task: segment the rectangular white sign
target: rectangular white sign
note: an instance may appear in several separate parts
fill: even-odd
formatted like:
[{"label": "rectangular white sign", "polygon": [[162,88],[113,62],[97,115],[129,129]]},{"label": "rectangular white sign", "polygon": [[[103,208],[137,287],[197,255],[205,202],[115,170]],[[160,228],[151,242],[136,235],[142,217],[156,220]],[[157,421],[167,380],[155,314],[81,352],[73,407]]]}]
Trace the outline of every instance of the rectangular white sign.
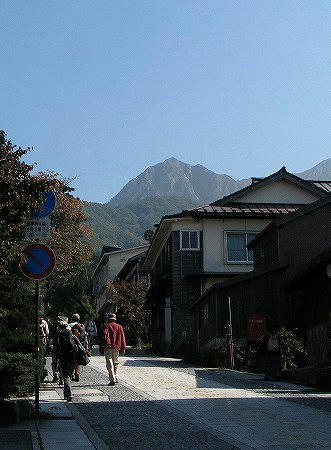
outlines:
[{"label": "rectangular white sign", "polygon": [[49,238],[51,234],[52,229],[51,228],[51,221],[50,217],[46,217],[41,219],[36,219],[30,218],[27,223],[27,226],[25,232],[25,240],[45,239]]}]

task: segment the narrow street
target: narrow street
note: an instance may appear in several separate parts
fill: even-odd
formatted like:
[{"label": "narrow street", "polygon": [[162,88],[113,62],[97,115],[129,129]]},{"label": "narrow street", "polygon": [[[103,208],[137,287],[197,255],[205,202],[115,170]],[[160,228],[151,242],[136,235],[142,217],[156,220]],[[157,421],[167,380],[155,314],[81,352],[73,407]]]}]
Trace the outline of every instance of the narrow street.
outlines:
[{"label": "narrow street", "polygon": [[[147,356],[131,356],[130,352],[121,358],[119,373],[119,384],[107,387],[108,379],[103,356],[93,356],[89,365],[84,369],[80,382],[74,384],[74,404],[65,404],[96,448],[148,449],[159,448],[206,449],[221,448],[331,448],[331,394],[320,393],[312,389],[283,382],[264,381],[262,376],[221,370],[193,367],[176,359]],[[58,385],[53,385],[60,396],[63,392]]]}]

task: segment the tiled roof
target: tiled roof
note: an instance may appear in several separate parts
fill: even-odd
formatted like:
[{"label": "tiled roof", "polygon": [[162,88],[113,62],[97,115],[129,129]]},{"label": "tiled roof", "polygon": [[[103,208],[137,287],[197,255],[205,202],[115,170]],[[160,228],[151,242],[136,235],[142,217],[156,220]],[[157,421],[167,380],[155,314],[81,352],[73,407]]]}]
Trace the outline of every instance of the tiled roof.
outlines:
[{"label": "tiled roof", "polygon": [[220,206],[208,205],[197,208],[192,210],[186,211],[186,213],[203,214],[217,214],[224,215],[222,214],[237,216],[247,215],[251,216],[254,215],[258,216],[265,215],[275,215],[288,214],[295,211],[303,205],[293,204],[275,204],[267,203],[263,204],[241,203],[232,203],[226,205]]},{"label": "tiled roof", "polygon": [[330,193],[331,193],[331,181],[323,181],[309,180],[309,182],[310,182],[316,186]]},{"label": "tiled roof", "polygon": [[[331,180],[304,180],[307,182],[321,189],[331,193]],[[257,183],[263,180],[265,178],[261,178],[253,177],[251,178],[252,184],[253,184]]]}]

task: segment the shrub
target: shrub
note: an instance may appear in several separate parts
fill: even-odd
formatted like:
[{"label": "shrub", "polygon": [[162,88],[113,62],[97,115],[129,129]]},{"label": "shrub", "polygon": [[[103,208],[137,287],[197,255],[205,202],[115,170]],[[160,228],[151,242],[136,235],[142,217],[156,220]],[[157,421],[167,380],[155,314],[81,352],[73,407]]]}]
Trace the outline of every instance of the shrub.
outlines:
[{"label": "shrub", "polygon": [[279,329],[278,335],[280,340],[281,348],[282,370],[289,370],[304,366],[305,364],[305,352],[304,347],[303,340],[304,339],[300,338],[298,330],[296,329],[289,331],[283,327]]},{"label": "shrub", "polygon": [[0,352],[0,377],[1,381],[0,388],[0,399],[8,398],[11,396],[23,396],[33,392],[34,386],[34,367],[35,363],[33,354]]},{"label": "shrub", "polygon": [[239,371],[245,371],[255,373],[259,373],[263,372],[263,360],[260,355],[257,347],[251,344],[246,345],[235,345],[235,352],[234,357],[235,369]]}]

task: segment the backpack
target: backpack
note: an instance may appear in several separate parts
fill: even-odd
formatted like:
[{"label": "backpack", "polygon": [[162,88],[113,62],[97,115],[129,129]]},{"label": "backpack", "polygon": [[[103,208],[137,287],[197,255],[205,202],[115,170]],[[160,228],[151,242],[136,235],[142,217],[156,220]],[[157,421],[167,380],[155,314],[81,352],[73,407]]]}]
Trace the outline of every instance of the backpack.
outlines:
[{"label": "backpack", "polygon": [[270,335],[269,340],[268,338],[267,350],[272,352],[276,352],[280,351],[279,341],[275,335]]},{"label": "backpack", "polygon": [[81,344],[85,347],[86,347],[87,339],[87,333],[86,333],[84,325],[80,323],[76,323],[72,328],[72,331],[78,331],[79,335],[78,338]]},{"label": "backpack", "polygon": [[90,361],[86,350],[82,344],[81,343],[78,337],[74,336],[73,337],[74,341],[76,344],[76,353],[75,351],[76,356],[76,360],[78,365],[86,366]]},{"label": "backpack", "polygon": [[75,358],[75,354],[76,346],[73,340],[73,338],[71,334],[71,331],[67,330],[61,330],[59,333],[58,339],[58,343],[59,353],[62,358],[66,359],[70,359]]}]

